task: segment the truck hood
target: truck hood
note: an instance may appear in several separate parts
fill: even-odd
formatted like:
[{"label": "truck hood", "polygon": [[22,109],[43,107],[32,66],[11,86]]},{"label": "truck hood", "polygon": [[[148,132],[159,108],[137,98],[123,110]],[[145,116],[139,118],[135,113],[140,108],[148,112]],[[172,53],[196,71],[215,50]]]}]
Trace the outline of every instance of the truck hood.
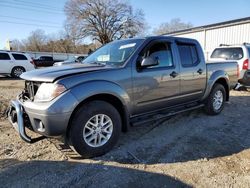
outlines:
[{"label": "truck hood", "polygon": [[63,66],[59,66],[44,68],[34,70],[23,73],[20,77],[25,80],[34,81],[48,82],[52,82],[62,77],[70,76],[71,75],[84,73],[103,70],[115,68],[114,67],[104,66],[106,65],[86,64],[81,64],[77,63],[79,64],[72,64]]}]

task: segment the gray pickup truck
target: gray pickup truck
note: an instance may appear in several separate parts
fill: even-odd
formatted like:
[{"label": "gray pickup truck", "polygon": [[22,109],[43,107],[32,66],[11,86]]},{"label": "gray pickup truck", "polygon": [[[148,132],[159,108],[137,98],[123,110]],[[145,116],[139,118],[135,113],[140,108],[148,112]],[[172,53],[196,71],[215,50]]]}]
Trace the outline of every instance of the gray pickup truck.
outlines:
[{"label": "gray pickup truck", "polygon": [[[237,62],[206,64],[200,44],[196,40],[161,36],[151,37],[130,39],[114,41],[100,48],[84,60],[82,64],[74,64],[65,66],[40,69],[24,73],[20,77],[25,80],[25,88],[16,100],[12,100],[8,114],[9,120],[19,133],[23,140],[30,143],[36,142],[44,137],[64,137],[68,144],[84,157],[92,157],[102,155],[111,149],[117,142],[121,132],[128,130],[129,126],[141,122],[141,123],[167,117],[185,111],[203,107],[208,114],[213,115],[219,114],[223,109],[225,101],[229,101],[229,91],[237,84]],[[26,127],[43,136],[36,138],[32,138],[27,135]]]}]

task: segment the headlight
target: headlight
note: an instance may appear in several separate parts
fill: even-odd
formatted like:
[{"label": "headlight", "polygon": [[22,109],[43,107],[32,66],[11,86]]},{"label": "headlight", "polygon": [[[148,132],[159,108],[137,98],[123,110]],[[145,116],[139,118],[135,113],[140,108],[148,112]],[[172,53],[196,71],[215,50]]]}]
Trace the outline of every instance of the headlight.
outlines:
[{"label": "headlight", "polygon": [[50,101],[64,92],[66,89],[63,85],[59,84],[47,83],[42,83],[38,89],[38,90],[34,98],[34,101],[37,102],[45,102]]}]

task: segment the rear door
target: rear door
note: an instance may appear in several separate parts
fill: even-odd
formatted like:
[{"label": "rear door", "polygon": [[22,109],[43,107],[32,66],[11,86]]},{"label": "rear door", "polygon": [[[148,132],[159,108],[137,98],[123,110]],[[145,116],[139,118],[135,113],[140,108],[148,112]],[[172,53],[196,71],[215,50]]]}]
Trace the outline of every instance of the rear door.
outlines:
[{"label": "rear door", "polygon": [[188,102],[194,100],[198,100],[202,97],[206,87],[206,66],[205,62],[201,48],[200,49],[196,43],[177,41],[177,44],[176,42],[179,54],[180,68],[181,75],[180,76],[180,93],[181,97],[185,100],[182,101]]},{"label": "rear door", "polygon": [[15,60],[17,66],[21,66],[25,68],[26,71],[28,71],[32,69],[33,67],[33,66],[27,57],[23,54],[16,53],[12,53],[12,55]]},{"label": "rear door", "polygon": [[9,54],[5,52],[0,52],[0,73],[5,73],[10,74],[14,63]]},{"label": "rear door", "polygon": [[[173,105],[177,102],[174,98],[179,94],[180,90],[180,86],[179,67],[176,61],[174,52],[173,47],[173,41],[169,40],[157,40],[148,44],[144,50],[140,54],[134,67],[132,71],[133,77],[133,86],[135,113],[138,114],[155,110],[168,107],[168,106]],[[140,63],[144,57],[151,57],[158,61],[160,65],[144,68],[140,68]]]}]

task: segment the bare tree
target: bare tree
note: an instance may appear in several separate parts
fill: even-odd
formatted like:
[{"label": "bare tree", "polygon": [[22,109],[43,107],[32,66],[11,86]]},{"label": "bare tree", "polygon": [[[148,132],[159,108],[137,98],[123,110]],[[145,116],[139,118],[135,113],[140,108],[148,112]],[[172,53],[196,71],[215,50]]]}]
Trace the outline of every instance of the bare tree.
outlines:
[{"label": "bare tree", "polygon": [[107,43],[113,40],[118,39],[130,37],[134,37],[142,31],[144,30],[144,15],[142,11],[138,10],[134,11],[131,5],[126,2],[119,0],[68,0],[65,6],[65,10],[67,17],[67,22],[71,32],[71,34],[79,39],[87,37],[91,37],[103,44]]},{"label": "bare tree", "polygon": [[173,19],[169,22],[163,23],[157,28],[153,31],[155,35],[156,34],[158,35],[165,34],[179,30],[187,29],[192,27],[194,26],[190,23],[186,23],[182,22],[179,18],[175,18]]},{"label": "bare tree", "polygon": [[43,46],[44,48],[46,41],[46,36],[44,31],[40,29],[38,29],[36,30],[31,32],[31,33],[28,37],[24,42],[24,44],[26,48],[26,50],[31,51],[44,51],[44,50]]},{"label": "bare tree", "polygon": [[37,51],[50,52],[71,53],[78,53],[87,54],[89,50],[90,49],[94,50],[96,45],[92,44],[82,44],[81,41],[77,41],[70,36],[66,31],[62,31],[55,34],[46,35],[44,31],[42,30],[34,30],[36,31],[32,31],[28,37],[22,41],[15,39],[11,41],[11,46],[13,50],[22,51]]},{"label": "bare tree", "polygon": [[25,50],[25,48],[24,44],[20,41],[16,39],[15,39],[11,41],[11,46],[12,50],[16,51],[20,51]]}]

